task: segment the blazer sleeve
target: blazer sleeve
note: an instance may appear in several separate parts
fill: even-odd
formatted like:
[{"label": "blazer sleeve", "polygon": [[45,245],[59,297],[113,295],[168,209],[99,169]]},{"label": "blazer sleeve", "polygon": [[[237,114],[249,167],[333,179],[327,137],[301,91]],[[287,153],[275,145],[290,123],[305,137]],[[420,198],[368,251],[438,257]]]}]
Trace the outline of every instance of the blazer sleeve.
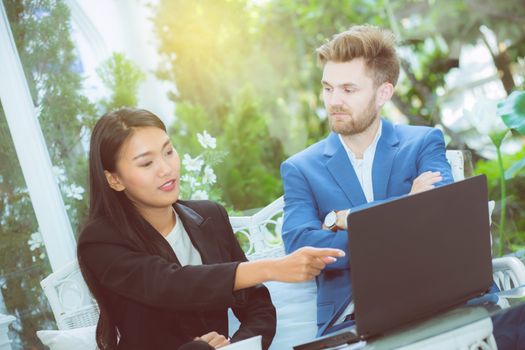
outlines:
[{"label": "blazer sleeve", "polygon": [[333,263],[326,266],[326,269],[347,269],[349,265],[348,242],[348,237],[347,232],[342,230],[335,232],[321,229],[322,223],[319,217],[318,208],[314,195],[314,190],[309,185],[301,171],[289,160],[282,163],[281,168],[281,173],[284,189],[284,199],[285,205],[284,209],[283,236],[283,240],[287,254],[305,246],[311,246],[321,248],[337,248],[346,252],[345,257],[339,258]]},{"label": "blazer sleeve", "polygon": [[[168,261],[164,258],[146,253],[133,248],[121,239],[113,226],[107,223],[88,226],[83,232],[79,241],[78,254],[80,261],[101,286],[121,296],[153,307],[181,311],[195,311],[206,310],[210,308],[228,307],[234,304],[236,299],[233,292],[233,288],[236,270],[239,263],[235,261],[218,264],[182,267],[176,263]],[[213,285],[209,284],[210,279],[214,281]]]},{"label": "blazer sleeve", "polygon": [[438,129],[434,128],[430,128],[430,130],[424,137],[417,159],[417,163],[418,175],[419,175],[427,171],[439,171],[443,180],[435,184],[436,186],[440,186],[454,182],[450,164],[447,159],[443,133]]},{"label": "blazer sleeve", "polygon": [[[240,326],[238,330],[232,337],[233,342],[249,338],[258,335],[262,335],[262,341],[263,349],[268,349],[274,337],[276,329],[276,313],[275,308],[272,303],[270,295],[267,288],[263,284],[236,292],[236,301],[232,308],[232,310],[240,322]],[[227,228],[226,234],[231,247],[231,261],[248,261],[238,242],[234,234],[226,212],[224,208],[217,204]]]}]

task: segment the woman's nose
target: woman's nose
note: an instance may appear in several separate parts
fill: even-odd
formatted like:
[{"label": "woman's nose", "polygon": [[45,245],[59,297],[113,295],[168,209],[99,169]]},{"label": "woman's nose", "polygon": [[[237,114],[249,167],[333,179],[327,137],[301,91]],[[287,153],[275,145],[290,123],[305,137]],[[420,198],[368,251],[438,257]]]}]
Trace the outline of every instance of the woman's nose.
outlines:
[{"label": "woman's nose", "polygon": [[163,177],[164,176],[171,173],[172,169],[171,164],[166,159],[162,159],[160,163],[159,169],[158,174],[159,172],[159,176]]}]

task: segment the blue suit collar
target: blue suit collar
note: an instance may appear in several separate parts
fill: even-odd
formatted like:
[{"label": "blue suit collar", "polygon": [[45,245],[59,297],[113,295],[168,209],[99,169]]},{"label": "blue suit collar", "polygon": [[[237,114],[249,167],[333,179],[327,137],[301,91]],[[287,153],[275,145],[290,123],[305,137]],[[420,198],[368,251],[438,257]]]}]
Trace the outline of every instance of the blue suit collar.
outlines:
[{"label": "blue suit collar", "polygon": [[389,121],[385,119],[382,119],[382,132],[381,137],[378,142],[379,143],[377,144],[382,143],[386,145],[395,146],[399,144],[399,140],[395,132],[394,125]]},{"label": "blue suit collar", "polygon": [[399,149],[399,140],[395,132],[394,125],[390,122],[383,119],[382,134],[377,146],[372,169],[372,179],[374,195],[374,200],[381,200],[387,198],[387,190],[394,159]]},{"label": "blue suit collar", "polygon": [[[348,200],[355,206],[367,203],[365,196],[353,167],[351,164],[347,154],[337,134],[332,131],[326,140],[325,150],[324,154],[327,158],[326,165],[328,169],[335,181],[344,192]],[[346,209],[344,208],[333,208],[339,210]]]}]

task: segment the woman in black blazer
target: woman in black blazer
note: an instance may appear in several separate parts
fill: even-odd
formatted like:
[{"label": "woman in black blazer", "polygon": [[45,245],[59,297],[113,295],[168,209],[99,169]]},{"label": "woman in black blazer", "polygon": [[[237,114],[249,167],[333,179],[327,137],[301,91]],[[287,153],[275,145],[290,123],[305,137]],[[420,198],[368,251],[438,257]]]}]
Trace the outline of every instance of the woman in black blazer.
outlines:
[{"label": "woman in black blazer", "polygon": [[[275,334],[276,316],[268,291],[261,283],[270,280],[297,282],[312,278],[344,252],[334,249],[305,248],[283,258],[248,262],[234,235],[226,212],[222,206],[210,201],[179,201],[180,160],[168,137],[164,124],[156,115],[144,110],[124,108],[106,114],[97,122],[91,137],[89,160],[90,204],[88,220],[81,233],[78,244],[78,259],[82,273],[100,308],[100,316],[97,328],[97,343],[100,349],[145,350],[219,348],[230,343],[262,334],[264,350],[268,348]],[[227,311],[230,306],[241,323],[240,329],[229,339]]]}]

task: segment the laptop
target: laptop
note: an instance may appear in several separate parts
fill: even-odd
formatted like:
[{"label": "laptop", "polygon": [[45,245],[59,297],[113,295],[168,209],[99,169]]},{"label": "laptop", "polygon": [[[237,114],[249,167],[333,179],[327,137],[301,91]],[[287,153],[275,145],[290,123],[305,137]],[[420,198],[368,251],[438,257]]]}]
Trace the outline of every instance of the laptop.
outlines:
[{"label": "laptop", "polygon": [[468,300],[485,294],[492,285],[492,264],[489,221],[487,203],[488,199],[486,177],[480,175],[417,194],[403,197],[360,210],[352,211],[348,217],[350,262],[355,316],[355,328],[343,330],[293,348],[297,350],[322,349],[340,344],[370,339],[449,310],[464,303]]}]

